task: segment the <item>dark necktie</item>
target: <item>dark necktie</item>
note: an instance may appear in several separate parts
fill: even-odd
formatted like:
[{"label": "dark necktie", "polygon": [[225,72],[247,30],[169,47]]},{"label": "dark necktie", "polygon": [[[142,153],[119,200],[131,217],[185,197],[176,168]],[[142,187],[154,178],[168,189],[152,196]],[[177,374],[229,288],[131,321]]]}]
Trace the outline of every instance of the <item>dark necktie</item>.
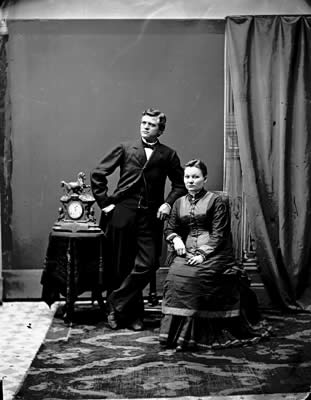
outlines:
[{"label": "dark necktie", "polygon": [[153,150],[155,147],[157,143],[151,144],[149,144],[145,142],[143,142],[143,147],[145,148],[149,148]]}]

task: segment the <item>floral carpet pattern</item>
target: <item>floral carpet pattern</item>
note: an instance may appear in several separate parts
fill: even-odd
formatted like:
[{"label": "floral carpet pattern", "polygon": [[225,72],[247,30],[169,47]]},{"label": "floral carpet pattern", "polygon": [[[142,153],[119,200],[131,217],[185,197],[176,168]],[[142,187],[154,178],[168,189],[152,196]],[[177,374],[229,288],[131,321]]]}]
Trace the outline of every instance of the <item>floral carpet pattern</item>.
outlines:
[{"label": "floral carpet pattern", "polygon": [[59,316],[55,317],[45,340],[32,364],[25,380],[15,399],[41,399],[82,399],[144,398],[161,397],[264,394],[306,392],[310,390],[311,376],[311,314],[283,315],[279,313],[270,313],[265,316],[267,322],[273,326],[273,336],[255,345],[221,350],[212,350],[196,352],[176,352],[170,349],[162,349],[158,342],[160,314],[155,312],[148,312],[145,320],[146,328],[143,332],[136,332],[126,329],[115,331],[109,329],[106,322],[102,320],[99,311],[80,306],[75,315],[75,320],[68,327]]}]

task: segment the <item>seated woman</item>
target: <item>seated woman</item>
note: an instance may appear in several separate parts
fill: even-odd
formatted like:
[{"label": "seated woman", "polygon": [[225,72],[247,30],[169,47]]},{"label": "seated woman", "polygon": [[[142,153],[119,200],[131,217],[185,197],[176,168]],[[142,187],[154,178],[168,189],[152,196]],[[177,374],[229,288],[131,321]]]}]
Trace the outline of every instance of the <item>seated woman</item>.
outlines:
[{"label": "seated woman", "polygon": [[162,311],[163,315],[160,330],[160,344],[169,347],[174,347],[178,350],[201,348],[219,348],[246,344],[255,342],[264,337],[268,336],[269,332],[259,320],[256,295],[250,290],[248,279],[244,271],[236,265],[232,246],[228,197],[208,191],[204,187],[207,177],[207,167],[201,160],[191,160],[185,165],[184,174],[184,180],[188,193],[176,201],[164,232],[166,240],[170,243],[172,249],[169,272],[165,281],[162,305]]}]

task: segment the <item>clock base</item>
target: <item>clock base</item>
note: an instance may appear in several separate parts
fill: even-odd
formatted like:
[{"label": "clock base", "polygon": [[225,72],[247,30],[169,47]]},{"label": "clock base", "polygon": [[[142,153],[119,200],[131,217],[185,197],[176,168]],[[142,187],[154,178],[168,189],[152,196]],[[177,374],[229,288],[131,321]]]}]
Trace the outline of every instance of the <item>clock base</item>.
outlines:
[{"label": "clock base", "polygon": [[54,224],[52,228],[53,231],[59,232],[88,233],[86,232],[93,233],[101,232],[101,228],[96,224],[92,222],[85,222],[65,221],[59,221]]}]

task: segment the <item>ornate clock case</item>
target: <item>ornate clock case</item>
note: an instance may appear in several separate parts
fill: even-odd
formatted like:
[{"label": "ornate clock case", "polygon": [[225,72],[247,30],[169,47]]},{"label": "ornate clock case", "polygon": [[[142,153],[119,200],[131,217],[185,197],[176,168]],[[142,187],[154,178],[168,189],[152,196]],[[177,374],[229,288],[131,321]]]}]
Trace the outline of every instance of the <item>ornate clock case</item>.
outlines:
[{"label": "ornate clock case", "polygon": [[61,187],[63,187],[64,193],[60,198],[61,206],[59,209],[59,213],[57,221],[53,224],[53,231],[82,233],[83,232],[101,232],[101,228],[97,225],[93,206],[95,202],[95,199],[91,193],[90,186],[85,184],[85,178],[86,176],[84,172],[79,172],[77,176],[77,181],[71,182],[61,181]]}]

